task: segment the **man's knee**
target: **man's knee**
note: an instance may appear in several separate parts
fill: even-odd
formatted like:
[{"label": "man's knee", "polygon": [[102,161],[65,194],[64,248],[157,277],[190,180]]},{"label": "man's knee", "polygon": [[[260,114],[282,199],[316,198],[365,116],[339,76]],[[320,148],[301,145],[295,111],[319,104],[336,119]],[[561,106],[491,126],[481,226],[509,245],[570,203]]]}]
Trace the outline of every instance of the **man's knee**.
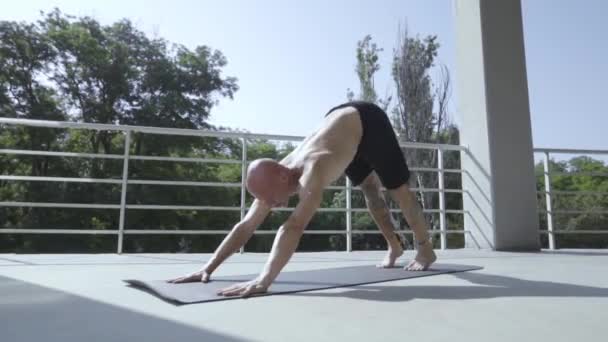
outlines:
[{"label": "man's knee", "polygon": [[382,191],[380,183],[374,175],[370,175],[361,185],[361,188],[364,194],[365,199],[367,206],[371,209],[377,209],[386,208],[386,203]]},{"label": "man's knee", "polygon": [[377,176],[374,172],[372,172],[364,179],[360,186],[364,194],[373,193],[377,193],[381,191],[381,185],[379,180]]}]

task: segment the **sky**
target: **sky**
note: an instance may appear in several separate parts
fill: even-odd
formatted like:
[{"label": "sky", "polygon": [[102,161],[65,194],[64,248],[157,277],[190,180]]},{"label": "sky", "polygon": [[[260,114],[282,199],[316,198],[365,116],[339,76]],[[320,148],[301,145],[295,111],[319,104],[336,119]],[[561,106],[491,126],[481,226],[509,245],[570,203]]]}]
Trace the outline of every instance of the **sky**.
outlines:
[{"label": "sky", "polygon": [[[211,114],[211,123],[257,133],[305,135],[314,129],[328,109],[346,100],[347,88],[358,91],[358,81],[354,70],[356,43],[369,33],[383,50],[380,61],[381,68],[375,81],[379,96],[394,94],[390,72],[390,63],[400,27],[407,27],[409,34],[415,36],[437,35],[441,45],[437,62],[446,65],[454,77],[467,77],[458,73],[455,64],[455,26],[453,4],[450,0],[317,0],[298,1],[272,0],[174,0],[170,1],[116,0],[29,0],[11,2],[10,6],[2,6],[0,20],[33,21],[39,19],[39,11],[49,11],[56,6],[67,14],[93,17],[106,25],[123,18],[129,18],[140,30],[192,48],[203,44],[221,51],[229,61],[223,75],[237,77],[240,89],[232,100],[223,98]],[[608,30],[608,23],[602,19],[608,10],[608,2],[601,0],[522,0],[529,93],[534,146],[555,148],[608,149],[608,112],[605,107],[608,75],[608,46],[605,34]],[[459,123],[457,95],[458,89],[454,89],[450,109],[454,122]]]}]

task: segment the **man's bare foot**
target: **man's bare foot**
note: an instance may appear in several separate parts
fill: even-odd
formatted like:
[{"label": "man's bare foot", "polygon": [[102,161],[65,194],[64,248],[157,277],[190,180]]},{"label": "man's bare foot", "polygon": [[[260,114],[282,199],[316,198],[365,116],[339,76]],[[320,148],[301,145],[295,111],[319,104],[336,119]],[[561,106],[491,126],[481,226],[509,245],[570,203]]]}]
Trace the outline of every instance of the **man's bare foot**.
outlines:
[{"label": "man's bare foot", "polygon": [[377,265],[377,267],[382,268],[390,268],[394,267],[396,261],[403,253],[403,249],[400,244],[389,248],[385,257],[381,263]]},{"label": "man's bare foot", "polygon": [[423,271],[427,270],[430,265],[436,261],[437,257],[433,250],[432,244],[429,240],[424,243],[418,245],[418,251],[415,259],[410,262],[405,268],[406,270],[413,271]]}]

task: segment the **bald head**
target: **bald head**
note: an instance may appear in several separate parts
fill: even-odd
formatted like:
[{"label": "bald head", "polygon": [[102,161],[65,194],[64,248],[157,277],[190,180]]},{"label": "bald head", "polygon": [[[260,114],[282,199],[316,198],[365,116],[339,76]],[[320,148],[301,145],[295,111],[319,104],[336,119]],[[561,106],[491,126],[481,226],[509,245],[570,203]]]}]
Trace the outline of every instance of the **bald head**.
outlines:
[{"label": "bald head", "polygon": [[259,159],[254,161],[249,165],[247,173],[246,185],[248,190],[253,196],[271,206],[276,206],[287,201],[289,197],[295,190],[295,185],[293,181],[294,171],[287,167],[271,159]]}]

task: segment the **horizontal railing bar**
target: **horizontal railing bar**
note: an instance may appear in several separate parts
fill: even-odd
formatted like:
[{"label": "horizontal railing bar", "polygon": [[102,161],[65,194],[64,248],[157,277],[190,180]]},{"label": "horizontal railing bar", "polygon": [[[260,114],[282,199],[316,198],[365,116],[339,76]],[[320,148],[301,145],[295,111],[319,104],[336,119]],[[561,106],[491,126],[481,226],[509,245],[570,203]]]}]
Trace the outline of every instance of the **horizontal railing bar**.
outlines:
[{"label": "horizontal railing bar", "polygon": [[137,185],[165,185],[188,186],[193,186],[216,187],[236,187],[240,188],[242,183],[233,183],[211,182],[184,181],[172,181],[150,180],[128,180],[127,183]]},{"label": "horizontal railing bar", "polygon": [[[301,141],[305,137],[299,136],[264,134],[257,134],[241,132],[212,131],[208,130],[168,128],[161,127],[106,124],[56,121],[8,118],[0,118],[0,124],[20,125],[37,127],[87,129],[95,130],[118,131],[123,132],[128,131],[155,134],[172,135],[209,137],[226,138],[235,138],[276,140],[291,141]],[[467,149],[463,146],[457,145],[407,142],[399,144],[405,148],[434,149],[461,151]]]},{"label": "horizontal railing bar", "polygon": [[608,150],[598,150],[576,149],[568,149],[546,148],[533,148],[534,152],[542,153],[546,152],[550,153],[565,154],[608,154]]},{"label": "horizontal railing bar", "polygon": [[[604,177],[608,177],[608,173],[600,172],[587,172],[583,171],[563,172],[559,172],[555,171],[557,172],[550,172],[548,173],[552,176],[585,176]],[[543,174],[545,173],[541,173],[539,174]]]},{"label": "horizontal railing bar", "polygon": [[439,172],[441,171],[447,173],[461,173],[464,171],[461,169],[443,169],[435,168],[415,167],[410,167],[409,170],[415,172]]},{"label": "horizontal railing bar", "polygon": [[[67,157],[97,158],[102,159],[123,159],[124,155],[110,154],[76,153],[72,152],[39,151],[28,150],[0,149],[0,153],[8,154],[29,155],[44,156]],[[225,159],[182,157],[145,156],[132,155],[128,158],[131,160],[158,161],[190,162],[195,163],[208,163],[231,164],[242,164],[240,160]],[[417,172],[438,172],[442,171],[446,173],[462,173],[463,169],[447,169],[410,167],[410,171]]]},{"label": "horizontal railing bar", "polygon": [[[426,188],[413,187],[409,188],[411,192],[441,192],[442,190],[442,189],[436,188]],[[453,189],[449,188],[447,189],[443,189],[443,191],[443,192],[450,193],[462,193],[465,191],[461,189]],[[352,190],[355,190],[362,191],[362,188],[359,186],[355,187],[352,187]],[[381,191],[387,191],[387,189],[383,187],[382,187]]]},{"label": "horizontal railing bar", "polygon": [[114,235],[118,234],[118,230],[105,230],[83,229],[26,229],[4,228],[0,228],[0,234],[74,234],[107,235]]},{"label": "horizontal railing bar", "polygon": [[73,122],[57,121],[40,120],[5,118],[0,118],[0,124],[6,124],[53,128],[60,129],[67,128],[112,131],[118,131],[123,132],[128,131],[153,134],[191,136],[229,138],[267,139],[270,140],[293,140],[298,141],[303,137],[286,135],[256,134],[238,132],[212,131],[206,130],[188,129],[170,128],[146,126],[137,126],[108,124]]},{"label": "horizontal railing bar", "polygon": [[[0,234],[67,234],[90,235],[114,235],[118,234],[118,230],[104,230],[82,229],[25,229],[1,228]],[[207,235],[228,234],[231,230],[125,230],[124,234],[137,235],[155,234],[160,235]],[[539,234],[594,234],[601,235],[608,234],[608,230],[557,230],[551,231],[541,230]],[[346,234],[346,230],[306,230],[303,234]],[[443,231],[437,230],[429,230],[429,234],[435,235],[444,233],[449,234],[467,234],[471,231],[465,230],[447,230]],[[352,234],[381,234],[380,230],[353,230]],[[254,234],[263,235],[269,235],[276,234],[277,230],[258,230]],[[395,233],[412,234],[412,230],[395,230]]]},{"label": "horizontal railing bar", "polygon": [[[6,149],[0,149],[0,153],[8,154],[29,155],[44,156],[67,157],[100,158],[98,159],[123,159],[124,155],[110,154],[103,154],[66,152],[46,151],[28,150]],[[233,164],[241,164],[241,160],[209,158],[181,157],[148,156],[132,155],[128,158],[131,160],[158,161],[190,162],[197,163],[210,163]],[[410,171],[417,172],[438,172],[442,171],[448,173],[460,173],[464,171],[460,169],[442,169],[434,168],[412,167],[411,166]]]},{"label": "horizontal railing bar", "polygon": [[[608,210],[557,210],[553,209],[550,214],[608,214]],[[538,209],[539,214],[540,213],[547,213],[547,209]]]},{"label": "horizontal railing bar", "polygon": [[[77,208],[100,209],[120,209],[120,204],[97,204],[75,203],[34,202],[24,202],[8,201],[6,202],[0,202],[0,207],[35,207],[58,208]],[[242,208],[235,206],[205,206],[155,205],[133,204],[127,204],[126,209],[145,210],[197,210],[238,211]],[[465,210],[454,210],[424,209],[423,213],[439,213],[444,212],[450,214],[466,214]],[[346,212],[347,208],[318,208],[317,212]],[[281,207],[277,208],[273,208],[272,211],[286,212],[293,211],[295,207]],[[368,212],[368,208],[352,208],[352,212]],[[401,209],[389,209],[394,213],[400,213]],[[245,209],[250,211],[250,208]]]},{"label": "horizontal railing bar", "polygon": [[[47,151],[29,150],[7,149],[0,149],[0,153],[8,154],[29,155],[44,156],[67,157],[95,158],[104,159],[123,159],[124,155],[110,154],[104,154],[65,152]],[[243,161],[230,159],[206,158],[184,157],[145,156],[137,155],[130,155],[129,160],[160,161],[188,162],[197,163],[209,163],[232,164],[241,164]],[[418,172],[438,172],[442,171],[446,173],[462,173],[463,169],[443,169],[435,168],[411,167],[409,171]]]},{"label": "horizontal railing bar", "polygon": [[555,230],[551,231],[543,230],[540,231],[541,234],[593,234],[608,234],[608,229],[604,230]]},{"label": "horizontal railing bar", "polygon": [[440,144],[425,143],[411,142],[401,142],[400,145],[402,148],[406,148],[429,149],[438,149],[450,151],[460,151],[467,150],[465,146],[458,145]]},{"label": "horizontal railing bar", "polygon": [[[124,230],[124,234],[139,235],[151,234],[164,235],[206,235],[223,234],[227,234],[231,232],[230,230],[148,230],[133,229],[129,230]],[[303,234],[346,234],[346,230],[305,230]],[[254,234],[263,235],[268,235],[275,234],[279,231],[275,230],[256,230]],[[380,231],[376,231],[373,233],[380,233]]]},{"label": "horizontal railing bar", "polygon": [[448,193],[458,193],[463,194],[465,191],[461,189],[444,189],[443,192]]},{"label": "horizontal railing bar", "polygon": [[553,190],[549,192],[541,190],[542,191],[537,191],[538,194],[543,194],[543,195],[547,194],[566,195],[608,195],[608,191],[588,191],[566,190]]},{"label": "horizontal railing bar", "polygon": [[[348,210],[345,208],[319,208],[316,212],[345,212]],[[283,212],[287,212],[292,211],[296,208],[292,207],[281,207],[277,208],[273,208],[272,211]],[[442,212],[448,213],[457,214],[464,214],[467,212],[463,210],[452,210],[448,209]],[[441,213],[443,210],[437,209],[424,209],[423,212],[426,213]],[[351,211],[354,212],[368,212],[368,208],[352,208]],[[388,209],[394,213],[399,213],[402,211],[399,209]],[[249,210],[249,208],[246,209]]]},{"label": "horizontal railing bar", "polygon": [[124,232],[125,234],[136,235],[154,234],[159,235],[207,235],[222,234],[226,234],[230,233],[230,230],[166,230],[144,229],[125,229]]},{"label": "horizontal railing bar", "polygon": [[[7,149],[0,149],[0,153],[8,154],[29,155],[45,156],[68,157],[98,158],[103,159],[123,159],[124,155],[110,154],[103,154],[66,152],[46,151],[29,150]],[[135,155],[130,155],[129,160],[160,161],[188,162],[199,163],[211,163],[234,164],[242,164],[240,160],[227,159],[209,158],[181,157],[148,156]],[[448,173],[460,173],[464,171],[461,169],[443,169],[435,168],[411,167],[409,171],[418,172],[438,172],[442,171]]]},{"label": "horizontal railing bar", "polygon": [[[304,234],[320,235],[327,234],[327,235],[334,234],[346,234],[346,230],[304,230]],[[254,234],[259,235],[272,235],[277,234],[278,230],[256,230]]]},{"label": "horizontal railing bar", "polygon": [[0,202],[0,207],[32,207],[55,208],[76,208],[99,209],[120,209],[120,204],[97,204],[75,203],[66,203],[44,202],[27,202],[9,201],[4,202]]},{"label": "horizontal railing bar", "polygon": [[[67,234],[112,235],[118,234],[118,230],[105,230],[83,229],[32,229],[0,228],[0,234]],[[179,230],[133,229],[126,229],[123,233],[133,235],[144,235],[148,234],[157,235],[206,235],[227,234],[231,232],[230,230]],[[346,230],[305,230],[303,234],[346,234]],[[447,230],[443,231],[435,230],[429,230],[429,234],[440,234],[444,233],[453,234],[461,234],[468,233],[471,231],[465,230]],[[352,234],[381,234],[380,230],[353,230]],[[278,230],[257,230],[254,234],[263,235],[269,235],[276,234]],[[395,233],[412,234],[412,230],[395,230]],[[608,233],[607,231],[600,233]],[[555,232],[560,234],[560,231]],[[588,231],[591,232],[598,232],[596,231]]]},{"label": "horizontal railing bar", "polygon": [[[443,212],[447,214],[464,214],[467,212],[464,210],[456,210],[448,209],[444,210],[436,209],[423,209],[425,210],[421,210],[425,213],[441,213]],[[355,212],[368,212],[368,208],[353,208],[352,211]],[[390,209],[390,212],[395,213],[401,213],[401,209],[396,209],[392,208],[394,209]],[[345,211],[345,208],[341,210]],[[342,209],[340,208],[335,208],[338,209]]]},{"label": "horizontal railing bar", "polygon": [[45,156],[68,157],[98,158],[103,159],[122,159],[125,157],[123,155],[111,154],[103,154],[85,153],[65,152],[49,151],[29,150],[7,149],[0,149],[0,153],[9,154],[28,155]]},{"label": "horizontal railing bar", "polygon": [[[317,212],[345,212],[347,208],[319,208],[318,207]],[[292,207],[278,207],[270,209],[275,212],[289,212],[294,210],[296,208]],[[248,211],[251,208],[247,208]]]},{"label": "horizontal railing bar", "polygon": [[4,175],[0,175],[0,180],[21,181],[36,181],[59,182],[64,182],[87,183],[110,184],[121,184],[122,180],[118,179],[94,178],[86,178],[64,177],[57,177],[35,176],[20,176]]},{"label": "horizontal railing bar", "polygon": [[128,157],[131,160],[158,161],[168,161],[183,162],[206,163],[213,163],[234,164],[241,164],[241,160],[223,159],[204,158],[186,157],[174,157],[152,156],[147,156],[133,155]]},{"label": "horizontal railing bar", "polygon": [[[413,187],[409,190],[415,192],[441,192],[441,189],[435,188],[422,188]],[[443,192],[448,193],[462,193],[465,192],[461,189],[443,189]],[[329,186],[324,189],[328,190],[344,190],[347,188],[344,186]],[[353,190],[362,191],[361,186],[356,186],[358,187],[352,187],[351,189]],[[382,191],[387,191],[387,189],[382,187]]]},{"label": "horizontal railing bar", "polygon": [[[444,233],[455,234],[467,234],[471,232],[468,230],[443,230],[445,231],[437,230],[429,230],[428,233],[431,234],[440,234]],[[355,234],[381,234],[381,231],[377,230],[353,230],[352,233]],[[398,233],[412,234],[414,232],[410,230],[396,230],[393,232]]]},{"label": "horizontal railing bar", "polygon": [[229,211],[240,211],[240,207],[220,206],[191,206],[169,205],[155,205],[131,204],[127,204],[126,207],[127,209],[146,210],[206,210]]}]

